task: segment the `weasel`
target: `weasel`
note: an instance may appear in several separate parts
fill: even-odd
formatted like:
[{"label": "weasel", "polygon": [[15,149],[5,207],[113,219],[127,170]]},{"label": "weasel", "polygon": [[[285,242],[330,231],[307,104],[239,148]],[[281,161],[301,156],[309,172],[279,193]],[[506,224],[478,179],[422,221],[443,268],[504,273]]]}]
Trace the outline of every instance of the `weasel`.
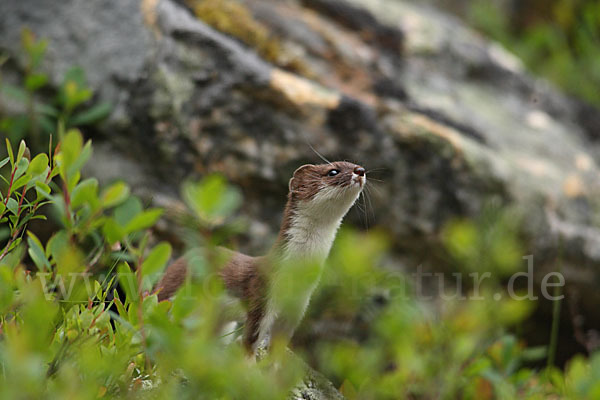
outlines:
[{"label": "weasel", "polygon": [[[322,269],[342,220],[359,196],[366,182],[366,172],[363,167],[349,162],[340,161],[319,165],[306,164],[298,168],[289,182],[289,191],[280,230],[275,244],[265,256],[253,257],[237,252],[225,249],[229,256],[228,261],[220,271],[220,275],[229,294],[240,299],[246,307],[246,319],[243,337],[243,343],[248,352],[255,354],[258,349],[269,345],[273,336],[289,340],[304,314],[321,274]],[[159,301],[172,297],[185,280],[188,273],[186,261],[181,257],[170,265],[156,287]]]}]

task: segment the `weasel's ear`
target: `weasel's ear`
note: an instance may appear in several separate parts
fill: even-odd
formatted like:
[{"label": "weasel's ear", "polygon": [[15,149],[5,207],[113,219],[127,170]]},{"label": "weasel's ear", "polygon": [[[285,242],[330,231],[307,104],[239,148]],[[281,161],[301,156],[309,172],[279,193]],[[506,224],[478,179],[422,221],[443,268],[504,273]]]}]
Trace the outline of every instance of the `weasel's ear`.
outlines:
[{"label": "weasel's ear", "polygon": [[289,181],[288,187],[290,192],[297,190],[299,181],[294,178],[298,178],[307,172],[311,167],[315,166],[311,164],[305,164],[298,168],[294,171],[293,176]]}]

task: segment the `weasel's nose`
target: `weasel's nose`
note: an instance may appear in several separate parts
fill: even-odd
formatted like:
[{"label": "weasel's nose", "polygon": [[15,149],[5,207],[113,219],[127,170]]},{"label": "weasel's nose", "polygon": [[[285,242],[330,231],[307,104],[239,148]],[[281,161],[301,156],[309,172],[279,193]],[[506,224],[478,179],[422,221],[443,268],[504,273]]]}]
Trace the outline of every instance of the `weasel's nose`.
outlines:
[{"label": "weasel's nose", "polygon": [[360,176],[364,176],[365,174],[365,169],[362,167],[357,166],[357,167],[354,168],[354,173]]}]

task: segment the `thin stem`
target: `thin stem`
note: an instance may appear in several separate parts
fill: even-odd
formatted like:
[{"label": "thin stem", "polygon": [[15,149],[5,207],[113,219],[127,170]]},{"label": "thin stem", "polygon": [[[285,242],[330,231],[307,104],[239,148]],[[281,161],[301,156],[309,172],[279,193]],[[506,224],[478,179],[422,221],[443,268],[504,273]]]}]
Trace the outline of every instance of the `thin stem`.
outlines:
[{"label": "thin stem", "polygon": [[[20,232],[25,228],[26,224],[22,228],[16,229],[9,241],[4,248],[2,254],[0,254],[0,262],[7,254],[9,249],[12,244],[16,239]],[[25,186],[20,200],[18,209],[17,216],[19,216],[23,200],[25,193],[26,186]],[[37,201],[31,211],[31,214],[34,215],[38,208],[40,203],[41,202]],[[51,176],[51,171],[49,171],[46,177],[45,183],[47,184],[49,180],[50,174]],[[11,184],[9,187],[9,191],[12,184],[12,177],[11,179]],[[1,217],[3,215],[0,215],[0,219]],[[14,177],[14,171],[13,174]]]},{"label": "thin stem", "polygon": [[143,349],[145,356],[145,366],[147,371],[150,372],[151,368],[150,361],[148,357],[147,348],[147,339],[144,326],[143,318],[142,305],[143,301],[142,282],[142,268],[144,248],[140,248],[140,253],[137,264],[136,273],[138,288],[139,304],[137,309],[138,317],[140,324],[140,333],[142,337],[142,343]]},{"label": "thin stem", "polygon": [[10,198],[11,193],[14,180],[15,172],[16,174],[17,167],[16,162],[15,164],[12,171],[7,194],[5,199],[4,206],[5,206],[4,211],[0,214],[0,218],[2,218],[5,212],[6,212],[8,201]]},{"label": "thin stem", "polygon": [[23,227],[16,229],[15,231],[6,245],[3,250],[2,254],[0,254],[0,261],[7,255],[8,251],[12,244],[17,238]]},{"label": "thin stem", "polygon": [[68,190],[67,184],[63,180],[63,196],[65,200],[65,209],[67,220],[70,224],[71,223],[70,204],[70,196]]},{"label": "thin stem", "polygon": [[[549,368],[554,366],[555,359],[558,343],[558,339],[560,316],[562,300],[555,300],[553,304],[552,313],[552,319],[551,334],[548,352],[547,367]],[[559,239],[558,247],[557,270],[560,274],[562,271],[563,241]],[[561,287],[555,285],[554,290],[554,295],[556,296],[560,295]]]},{"label": "thin stem", "polygon": [[22,205],[24,197],[25,197],[26,189],[27,185],[26,184],[23,188],[21,195],[21,197],[18,204],[17,214],[17,218],[20,214]]},{"label": "thin stem", "polygon": [[[562,300],[555,300],[553,304],[552,313],[552,321],[551,334],[548,354],[547,367],[551,367],[554,366],[555,359],[558,341],[559,326]],[[554,288],[554,296],[560,296],[561,288],[562,287],[556,286]]]}]

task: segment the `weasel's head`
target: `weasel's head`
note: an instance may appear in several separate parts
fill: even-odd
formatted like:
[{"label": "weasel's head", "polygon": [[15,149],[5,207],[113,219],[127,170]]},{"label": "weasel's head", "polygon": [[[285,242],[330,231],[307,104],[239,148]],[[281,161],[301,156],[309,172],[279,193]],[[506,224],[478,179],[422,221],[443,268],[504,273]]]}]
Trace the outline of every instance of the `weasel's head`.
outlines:
[{"label": "weasel's head", "polygon": [[343,218],[359,196],[366,182],[366,172],[364,168],[358,165],[343,161],[317,165],[303,165],[295,171],[289,182],[288,200],[285,211],[278,243],[283,244],[284,254],[320,259],[324,260],[329,252],[337,230]]},{"label": "weasel's head", "polygon": [[338,161],[327,164],[311,165],[313,164],[304,165],[298,168],[289,182],[289,199],[317,207],[321,205],[328,208],[339,208],[343,216],[358,197],[366,182],[366,172],[363,167],[349,162]]}]

